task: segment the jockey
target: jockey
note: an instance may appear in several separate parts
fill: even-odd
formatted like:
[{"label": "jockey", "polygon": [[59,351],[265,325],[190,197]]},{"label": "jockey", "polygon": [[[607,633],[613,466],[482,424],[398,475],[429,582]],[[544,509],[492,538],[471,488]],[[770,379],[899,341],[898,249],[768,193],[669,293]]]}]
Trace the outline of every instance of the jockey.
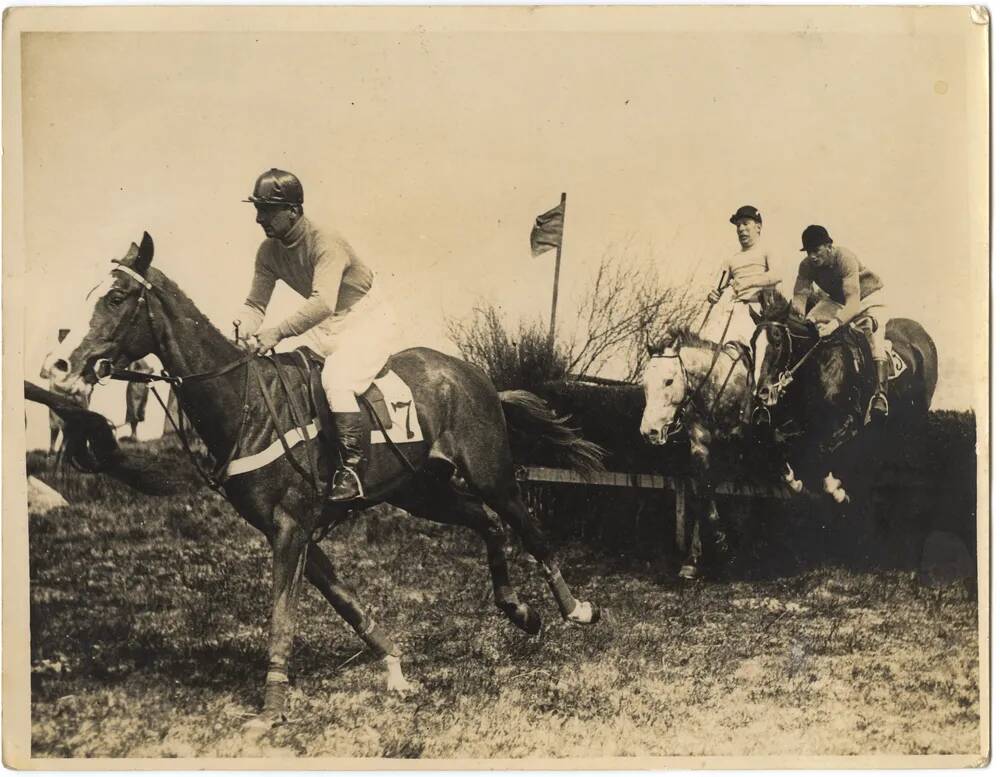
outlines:
[{"label": "jockey", "polygon": [[[320,377],[333,415],[341,457],[341,467],[334,473],[329,500],[342,503],[363,496],[362,480],[364,475],[363,437],[365,430],[356,396],[366,390],[389,356],[396,328],[393,313],[379,296],[374,274],[338,233],[317,227],[304,213],[302,184],[294,174],[273,168],[258,176],[251,196],[246,201],[256,206],[256,221],[267,235],[257,251],[254,276],[245,304],[234,318],[245,345],[261,355],[288,337],[304,334],[316,351],[326,358]],[[277,279],[281,280],[307,300],[298,310],[276,326],[259,331]]]},{"label": "jockey", "polygon": [[815,287],[819,289],[820,299],[808,313],[807,318],[816,323],[820,337],[827,337],[865,309],[874,321],[873,331],[864,330],[877,368],[878,388],[870,402],[868,414],[888,415],[887,385],[888,381],[888,365],[885,349],[885,324],[888,320],[880,292],[883,286],[881,279],[861,264],[855,254],[843,247],[835,246],[826,229],[818,225],[810,225],[802,232],[802,250],[807,254],[799,266],[791,308],[800,315],[806,315],[806,301]]},{"label": "jockey", "polygon": [[732,292],[725,308],[725,312],[739,308],[729,321],[729,326],[725,334],[726,339],[739,341],[749,346],[756,325],[748,313],[755,305],[757,313],[781,278],[773,271],[770,253],[760,240],[762,216],[754,206],[746,205],[739,208],[728,220],[734,225],[741,249],[723,262],[720,274],[723,278],[719,288],[713,289],[708,293],[708,302],[714,305],[720,301],[726,288],[731,286]]}]

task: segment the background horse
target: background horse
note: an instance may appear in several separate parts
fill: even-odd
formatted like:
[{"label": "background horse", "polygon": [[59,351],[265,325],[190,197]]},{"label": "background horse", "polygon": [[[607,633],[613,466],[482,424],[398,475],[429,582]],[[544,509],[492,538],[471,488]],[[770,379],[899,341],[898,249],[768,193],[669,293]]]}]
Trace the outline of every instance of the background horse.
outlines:
[{"label": "background horse", "polygon": [[[520,497],[508,440],[508,424],[538,439],[555,439],[579,469],[597,468],[599,448],[573,435],[537,398],[520,391],[500,397],[484,373],[468,363],[428,349],[412,349],[390,357],[389,365],[411,388],[426,442],[400,454],[386,445],[373,446],[364,491],[416,515],[474,529],[485,541],[496,606],[519,628],[534,634],[542,627],[539,614],[519,598],[510,581],[502,520],[519,534],[527,549],[540,563],[564,620],[586,625],[598,621],[599,608],[575,598],[563,578],[553,552]],[[273,428],[264,378],[293,387],[290,396],[305,393],[299,361],[290,353],[271,359],[246,354],[220,333],[171,280],[152,266],[153,240],[145,233],[139,246],[133,244],[124,258],[112,264],[108,278],[87,296],[87,323],[72,333],[47,359],[42,372],[64,388],[94,383],[110,363],[118,370],[149,354],[156,355],[170,375],[187,378],[175,386],[179,400],[214,459],[226,465],[250,436],[270,441],[287,430]],[[273,595],[263,711],[252,726],[264,730],[282,717],[287,697],[288,671],[302,573],[386,663],[390,688],[406,690],[397,647],[365,612],[353,591],[340,579],[313,534],[344,517],[346,506],[324,504],[292,456],[296,453],[315,468],[323,449],[317,437],[260,468],[224,480],[225,496],[248,522],[265,534],[273,550]]]},{"label": "background horse", "polygon": [[[689,444],[698,492],[705,505],[704,515],[708,520],[717,549],[724,554],[728,549],[728,540],[720,518],[714,491],[714,465],[722,448],[734,449],[741,447],[741,417],[750,389],[751,363],[746,352],[733,342],[720,350],[717,344],[700,338],[688,329],[673,332],[663,343],[649,346],[649,359],[642,377],[645,400],[640,432],[649,443],[663,446],[675,434],[684,434]],[[682,578],[690,579],[698,576],[702,553],[700,531],[702,515],[700,511],[694,520],[686,556],[679,573]]]},{"label": "background horse", "polygon": [[[828,338],[819,338],[814,325],[792,312],[790,302],[777,293],[773,302],[755,319],[766,336],[766,343],[758,341],[757,347],[766,347],[756,391],[757,411],[754,418],[762,422],[762,431],[783,448],[789,467],[789,481],[801,476],[809,485],[823,488],[839,502],[849,498],[840,475],[849,470],[859,481],[870,480],[873,459],[885,437],[882,423],[865,424],[868,401],[877,384],[864,335],[851,329],[849,322]],[[886,337],[906,368],[888,384],[889,413],[885,428],[923,422],[929,409],[937,381],[937,352],[933,341],[920,324],[909,319],[892,318],[886,324]]]}]

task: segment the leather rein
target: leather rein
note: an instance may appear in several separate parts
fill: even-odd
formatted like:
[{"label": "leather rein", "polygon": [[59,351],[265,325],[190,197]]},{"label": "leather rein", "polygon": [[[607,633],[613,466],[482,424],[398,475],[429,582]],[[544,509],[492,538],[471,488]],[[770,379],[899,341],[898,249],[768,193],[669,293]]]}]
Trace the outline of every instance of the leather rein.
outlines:
[{"label": "leather rein", "polygon": [[[202,467],[192,449],[181,425],[177,424],[154,386],[150,388],[181,442],[183,449],[206,484],[221,495],[225,496],[222,489],[229,476],[226,471],[238,453],[250,411],[249,395],[251,371],[257,380],[272,422],[291,464],[317,495],[321,494],[316,462],[307,454],[310,469],[308,473],[296,459],[280,430],[277,411],[267,392],[256,354],[249,352],[242,356],[215,369],[183,376],[173,375],[164,369],[157,375],[125,369],[116,369],[110,359],[98,359],[93,368],[99,384],[105,379],[144,383],[163,382],[177,389],[186,384],[216,379],[244,366],[241,415],[234,441],[226,457],[208,472]],[[117,262],[111,272],[121,272],[140,284],[141,290],[131,317],[121,320],[110,337],[115,342],[120,333],[134,324],[141,308],[145,308],[151,333],[158,350],[163,351],[147,294],[159,301],[156,287],[143,275]],[[261,356],[273,364],[292,412],[293,420],[305,440],[309,439],[306,433],[308,422],[304,420],[292,398],[292,393],[279,366],[271,356]],[[180,392],[176,392],[179,407],[183,410],[183,403]]]}]

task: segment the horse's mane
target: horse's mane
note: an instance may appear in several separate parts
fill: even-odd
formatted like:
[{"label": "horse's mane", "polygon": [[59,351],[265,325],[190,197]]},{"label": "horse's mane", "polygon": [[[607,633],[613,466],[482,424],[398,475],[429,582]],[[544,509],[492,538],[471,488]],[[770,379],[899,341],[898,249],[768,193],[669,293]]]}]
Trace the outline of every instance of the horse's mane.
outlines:
[{"label": "horse's mane", "polygon": [[702,337],[688,326],[671,327],[660,341],[651,343],[649,348],[651,355],[663,354],[666,349],[670,348],[689,347],[696,348],[713,349],[717,347],[717,343]]},{"label": "horse's mane", "polygon": [[710,348],[715,348],[718,344],[714,341],[702,337],[688,326],[684,326],[674,330],[670,333],[673,338],[672,346],[677,347]]},{"label": "horse's mane", "polygon": [[777,288],[773,288],[771,293],[761,311],[761,320],[765,321],[780,322],[784,323],[799,318],[792,310],[790,300],[786,299],[783,295]]},{"label": "horse's mane", "polygon": [[147,271],[146,275],[148,280],[176,303],[186,306],[193,312],[190,317],[196,317],[214,333],[225,339],[230,340],[221,332],[176,283],[160,270],[151,266]]}]

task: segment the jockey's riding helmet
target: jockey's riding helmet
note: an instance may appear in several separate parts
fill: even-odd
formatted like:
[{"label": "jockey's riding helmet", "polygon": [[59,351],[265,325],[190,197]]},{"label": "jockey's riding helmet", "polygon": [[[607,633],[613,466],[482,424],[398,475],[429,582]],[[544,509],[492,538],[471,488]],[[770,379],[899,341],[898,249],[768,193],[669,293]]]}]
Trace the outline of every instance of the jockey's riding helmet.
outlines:
[{"label": "jockey's riding helmet", "polygon": [[298,178],[292,173],[278,169],[272,168],[259,176],[256,180],[252,196],[243,201],[257,204],[280,205],[302,205],[304,201],[303,187]]},{"label": "jockey's riding helmet", "polygon": [[751,205],[743,205],[729,218],[730,223],[735,225],[739,221],[742,219],[751,219],[755,221],[759,224],[762,224],[762,217],[757,208]]},{"label": "jockey's riding helmet", "polygon": [[825,227],[818,225],[810,225],[802,232],[802,246],[801,251],[809,251],[826,244],[832,244],[833,242]]}]

